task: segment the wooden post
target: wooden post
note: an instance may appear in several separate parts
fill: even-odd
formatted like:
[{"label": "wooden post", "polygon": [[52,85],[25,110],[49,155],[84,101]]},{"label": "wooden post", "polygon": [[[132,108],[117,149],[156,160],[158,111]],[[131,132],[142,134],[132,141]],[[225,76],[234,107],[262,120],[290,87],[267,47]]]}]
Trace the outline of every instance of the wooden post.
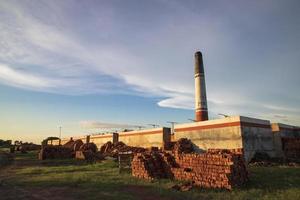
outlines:
[{"label": "wooden post", "polygon": [[87,144],[90,143],[90,135],[87,135],[86,138],[86,142]]},{"label": "wooden post", "polygon": [[113,144],[114,144],[118,143],[119,139],[119,134],[117,133],[113,133]]}]

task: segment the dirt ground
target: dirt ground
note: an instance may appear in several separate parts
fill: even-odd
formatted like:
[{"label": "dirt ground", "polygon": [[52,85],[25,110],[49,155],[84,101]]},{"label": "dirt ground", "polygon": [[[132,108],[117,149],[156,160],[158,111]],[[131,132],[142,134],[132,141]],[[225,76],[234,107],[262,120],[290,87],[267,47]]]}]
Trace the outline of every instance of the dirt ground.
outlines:
[{"label": "dirt ground", "polygon": [[263,199],[267,200],[282,199],[286,200],[291,199],[300,199],[300,170],[299,166],[249,166],[250,180],[244,187],[236,188],[230,192],[229,191],[198,188],[194,188],[188,192],[180,192],[170,189],[177,183],[170,180],[158,180],[150,182],[132,177],[130,173],[119,174],[117,162],[110,160],[105,161],[95,164],[89,164],[71,159],[63,160],[54,160],[38,161],[36,152],[31,152],[27,154],[16,154],[14,161],[9,165],[4,167],[0,167],[0,200],[75,200],[98,199],[147,200],[156,200],[161,199],[165,200],[208,199],[226,199],[230,200],[249,199]]},{"label": "dirt ground", "polygon": [[[89,190],[83,188],[64,186],[47,186],[49,187],[41,186],[32,186],[28,187],[12,185],[10,179],[14,178],[17,171],[27,168],[40,166],[41,167],[45,166],[45,164],[36,159],[32,159],[15,159],[10,165],[0,168],[0,199],[3,200],[60,200],[65,200],[82,199],[80,194],[86,194],[90,192]],[[125,186],[127,187],[120,188],[120,192],[131,194],[129,193],[133,193],[138,199],[149,200],[156,200],[158,199],[169,200],[172,198],[162,198],[158,195],[152,193],[146,186],[132,185]],[[111,194],[105,192],[97,194],[98,199],[110,199]],[[101,188],[98,189],[101,190]]]},{"label": "dirt ground", "polygon": [[1,195],[0,199],[7,200],[17,199],[32,200],[60,200],[64,199],[68,200],[73,198],[68,198],[68,194],[72,192],[73,188],[63,187],[54,187],[44,188],[40,187],[30,188],[22,187],[9,184],[6,180],[8,180],[13,177],[16,172],[21,169],[27,167],[36,166],[40,165],[38,161],[31,159],[27,160],[23,159],[18,159],[13,161],[10,165],[0,168],[0,195]]}]

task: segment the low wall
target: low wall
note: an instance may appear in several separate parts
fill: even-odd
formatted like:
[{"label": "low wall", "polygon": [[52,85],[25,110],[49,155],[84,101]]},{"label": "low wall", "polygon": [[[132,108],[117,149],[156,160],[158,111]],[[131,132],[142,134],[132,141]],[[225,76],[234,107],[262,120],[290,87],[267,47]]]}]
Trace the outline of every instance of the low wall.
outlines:
[{"label": "low wall", "polygon": [[213,120],[198,122],[182,124],[178,124],[174,126],[175,132],[173,138],[172,136],[172,141],[176,141],[181,138],[188,138],[194,143],[195,147],[198,151],[210,149],[235,149],[242,148],[241,128],[239,123],[239,117],[228,117],[228,118]]},{"label": "low wall", "polygon": [[[174,133],[172,136],[171,133],[170,128],[159,128],[126,132],[121,132],[114,135],[118,137],[114,138],[113,134],[99,135],[90,136],[90,141],[96,144],[99,149],[104,143],[109,141],[113,142],[118,141],[124,142],[126,145],[146,148],[151,147],[165,147],[164,145],[170,141],[176,141],[182,138],[187,138],[191,140],[194,145],[195,149],[199,152],[210,149],[238,149],[243,148],[246,162],[250,161],[257,151],[266,153],[271,157],[283,157],[281,138],[284,137],[300,137],[300,128],[282,124],[272,124],[272,126],[268,120],[263,120],[240,116],[234,116],[220,119],[181,124],[176,124],[174,128]],[[86,136],[84,137],[74,137],[73,140],[82,139],[86,143]],[[61,144],[65,144],[70,139],[62,139]]]},{"label": "low wall", "polygon": [[[170,128],[166,128],[165,127],[161,128],[143,130],[126,132],[115,133],[113,134],[95,135],[91,135],[90,138],[90,142],[92,142],[96,144],[99,149],[101,146],[109,141],[114,143],[120,141],[125,143],[126,145],[131,146],[148,148],[149,147],[158,147],[160,148],[164,146],[164,144],[170,141]],[[87,137],[88,136],[83,136],[85,137],[73,137],[73,140],[81,139],[85,144]],[[62,145],[68,142],[71,138],[65,138],[61,140]],[[57,140],[58,141],[53,141],[53,145],[58,145],[59,141]]]},{"label": "low wall", "polygon": [[124,142],[126,145],[131,146],[142,147],[146,148],[151,147],[163,147],[165,142],[169,142],[170,140],[170,128],[165,128],[164,126],[163,128],[159,128],[143,130],[126,132],[120,132],[119,135],[119,141]]},{"label": "low wall", "polygon": [[99,148],[104,144],[110,141],[111,142],[113,142],[113,134],[106,134],[104,135],[98,135],[90,136],[90,142],[91,142],[95,143],[98,148]]}]

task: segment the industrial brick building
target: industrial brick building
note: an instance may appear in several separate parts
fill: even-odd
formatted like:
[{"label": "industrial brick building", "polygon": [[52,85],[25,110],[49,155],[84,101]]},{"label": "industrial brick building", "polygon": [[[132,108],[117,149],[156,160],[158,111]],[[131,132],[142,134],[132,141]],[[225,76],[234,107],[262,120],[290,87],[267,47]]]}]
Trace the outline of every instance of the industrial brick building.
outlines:
[{"label": "industrial brick building", "polygon": [[[164,148],[167,143],[176,141],[182,138],[187,138],[191,140],[196,150],[200,152],[204,150],[213,149],[232,149],[243,148],[245,159],[248,163],[252,159],[256,152],[262,152],[267,154],[271,157],[284,158],[283,143],[283,138],[300,138],[300,127],[293,126],[277,123],[272,123],[267,120],[252,118],[241,116],[234,116],[226,117],[222,119],[208,120],[208,113],[204,72],[203,61],[201,52],[195,52],[195,122],[182,124],[176,124],[173,131],[167,127],[159,128],[110,134],[89,136],[89,140],[94,143],[99,147],[109,141],[114,142],[121,141],[130,146],[145,147],[160,147]],[[74,139],[80,139],[85,140],[87,137],[74,137]],[[69,139],[63,139],[62,144],[66,143]]]}]

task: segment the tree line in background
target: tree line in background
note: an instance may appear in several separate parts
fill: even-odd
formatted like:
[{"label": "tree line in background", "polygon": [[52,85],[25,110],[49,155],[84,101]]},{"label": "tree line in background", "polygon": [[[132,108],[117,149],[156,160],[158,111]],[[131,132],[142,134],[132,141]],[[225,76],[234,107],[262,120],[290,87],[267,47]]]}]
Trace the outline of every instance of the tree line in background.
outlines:
[{"label": "tree line in background", "polygon": [[0,139],[0,147],[5,147],[9,148],[12,144],[12,140],[4,140]]}]

